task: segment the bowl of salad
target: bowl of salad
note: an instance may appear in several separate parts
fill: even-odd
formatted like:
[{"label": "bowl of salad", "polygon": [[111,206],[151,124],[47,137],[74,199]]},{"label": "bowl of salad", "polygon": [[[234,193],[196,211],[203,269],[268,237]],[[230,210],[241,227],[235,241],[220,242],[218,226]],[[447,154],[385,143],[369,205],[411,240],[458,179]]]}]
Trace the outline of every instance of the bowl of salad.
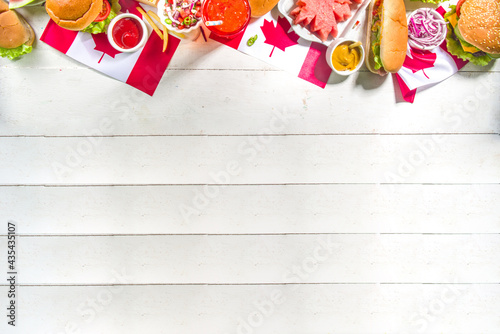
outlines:
[{"label": "bowl of salad", "polygon": [[157,7],[158,9],[158,15],[162,22],[168,29],[181,34],[186,34],[200,27],[202,20],[202,0],[159,0]]}]

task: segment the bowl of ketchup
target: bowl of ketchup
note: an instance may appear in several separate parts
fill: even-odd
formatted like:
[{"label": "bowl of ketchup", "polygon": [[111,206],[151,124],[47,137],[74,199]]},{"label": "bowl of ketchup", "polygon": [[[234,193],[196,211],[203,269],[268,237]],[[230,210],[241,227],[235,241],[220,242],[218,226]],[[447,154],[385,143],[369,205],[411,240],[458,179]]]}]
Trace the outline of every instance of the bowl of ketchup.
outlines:
[{"label": "bowl of ketchup", "polygon": [[204,23],[209,30],[220,37],[229,38],[233,38],[244,30],[250,21],[251,15],[251,8],[248,0],[205,0],[203,3],[202,17]]},{"label": "bowl of ketchup", "polygon": [[141,48],[146,43],[148,35],[148,31],[144,22],[137,15],[129,13],[124,13],[117,16],[109,23],[107,36],[110,43],[115,49],[121,52],[134,52]]}]

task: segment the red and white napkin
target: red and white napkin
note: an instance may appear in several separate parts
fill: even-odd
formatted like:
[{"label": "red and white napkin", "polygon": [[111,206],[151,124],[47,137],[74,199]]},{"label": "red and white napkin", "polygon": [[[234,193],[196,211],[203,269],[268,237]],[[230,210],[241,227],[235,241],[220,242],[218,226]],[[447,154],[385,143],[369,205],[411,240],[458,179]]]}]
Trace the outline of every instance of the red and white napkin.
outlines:
[{"label": "red and white napkin", "polygon": [[[395,76],[400,87],[404,100],[413,104],[417,90],[421,90],[432,86],[450,77],[468,63],[450,54],[446,49],[446,39],[440,46],[430,51],[421,51],[408,47],[407,55],[403,66],[399,72]],[[444,16],[445,11],[443,7],[439,7],[437,11]]]},{"label": "red and white napkin", "polygon": [[[232,39],[219,38],[211,33],[210,38],[244,53],[259,59],[295,75],[324,89],[332,72],[326,61],[326,51],[327,47],[323,44],[307,41],[299,37],[291,28],[291,26],[287,19],[276,14],[277,11],[274,10],[259,18],[252,20],[244,32]],[[247,46],[247,41],[256,35],[259,37],[252,46]]]},{"label": "red and white napkin", "polygon": [[[152,96],[156,89],[167,67],[179,44],[180,40],[173,36],[169,36],[169,43],[166,52],[162,52],[163,42],[156,33],[150,33],[149,38],[144,47],[133,53],[123,53],[116,51],[110,44],[105,33],[92,35],[88,33],[67,30],[58,26],[50,19],[40,39],[44,42],[70,57],[109,76],[126,83]],[[142,17],[135,7],[141,5],[135,0],[120,0],[123,12],[128,11]]]}]

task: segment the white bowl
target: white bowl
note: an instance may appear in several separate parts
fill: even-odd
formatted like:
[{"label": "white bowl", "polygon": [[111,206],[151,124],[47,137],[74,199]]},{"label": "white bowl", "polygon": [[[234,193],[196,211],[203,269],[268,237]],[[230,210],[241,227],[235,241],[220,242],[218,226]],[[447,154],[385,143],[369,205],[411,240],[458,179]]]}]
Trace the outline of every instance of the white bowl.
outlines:
[{"label": "white bowl", "polygon": [[165,3],[166,4],[165,0],[159,0],[157,4],[157,14],[160,19],[162,24],[166,26],[168,30],[171,30],[179,34],[184,34],[186,38],[191,39],[193,38],[189,38],[188,34],[196,29],[198,30],[196,34],[200,33],[199,28],[201,25],[202,20],[200,16],[200,18],[195,25],[187,29],[178,29],[169,24],[165,23],[165,20],[169,18],[164,14]]},{"label": "white bowl", "polygon": [[360,60],[355,69],[351,70],[340,71],[335,68],[332,63],[332,56],[335,49],[340,45],[346,43],[350,45],[359,41],[348,39],[343,38],[339,38],[329,45],[326,54],[326,59],[328,64],[333,71],[338,74],[343,76],[347,76],[356,72],[360,69],[364,62],[365,57],[365,53],[363,45],[357,47],[360,51]]},{"label": "white bowl", "polygon": [[[110,43],[116,50],[121,52],[128,53],[134,52],[138,50],[143,47],[146,43],[148,38],[148,31],[147,27],[142,19],[136,15],[131,13],[124,13],[118,15],[113,19],[111,21],[108,27],[107,36]],[[112,32],[115,25],[118,21],[125,18],[130,18],[134,19],[141,25],[142,29],[142,36],[139,42],[135,47],[126,49],[121,47],[114,41]]]},{"label": "white bowl", "polygon": [[429,12],[434,18],[438,20],[444,24],[444,28],[442,34],[436,41],[436,42],[429,46],[422,46],[414,42],[410,37],[410,33],[408,33],[408,44],[413,48],[421,50],[431,50],[437,47],[442,44],[446,37],[447,31],[445,22],[442,16],[438,12],[431,8],[427,8],[423,7],[425,8],[420,8],[410,13],[407,18],[407,22],[409,27],[411,17],[420,12]]}]

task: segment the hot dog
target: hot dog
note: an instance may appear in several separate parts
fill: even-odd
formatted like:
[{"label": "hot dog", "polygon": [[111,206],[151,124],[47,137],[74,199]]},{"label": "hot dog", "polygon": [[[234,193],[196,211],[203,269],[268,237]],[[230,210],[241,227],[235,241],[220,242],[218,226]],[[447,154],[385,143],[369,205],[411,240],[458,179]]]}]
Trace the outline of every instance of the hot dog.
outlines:
[{"label": "hot dog", "polygon": [[372,72],[380,75],[384,75],[397,72],[403,65],[406,55],[408,35],[405,4],[403,0],[372,0],[369,9],[369,14],[366,41],[366,57],[365,62],[368,69]]}]

